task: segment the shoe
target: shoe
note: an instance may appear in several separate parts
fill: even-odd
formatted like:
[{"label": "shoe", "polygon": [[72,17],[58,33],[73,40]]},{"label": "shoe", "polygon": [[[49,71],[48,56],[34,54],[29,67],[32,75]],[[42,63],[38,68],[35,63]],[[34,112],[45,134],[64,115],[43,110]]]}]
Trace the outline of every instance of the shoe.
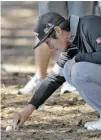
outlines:
[{"label": "shoe", "polygon": [[1,76],[3,77],[4,76],[8,76],[8,72],[6,70],[2,65],[1,67]]},{"label": "shoe", "polygon": [[76,90],[76,88],[71,85],[67,82],[66,82],[62,85],[61,92],[59,93],[63,94],[69,92],[77,91]]},{"label": "shoe", "polygon": [[85,128],[87,128],[92,125],[96,124],[99,120],[96,121],[86,122],[84,125]]},{"label": "shoe", "polygon": [[89,125],[87,128],[87,130],[92,131],[101,130],[101,119],[97,121],[94,123],[93,121],[93,124]]},{"label": "shoe", "polygon": [[28,94],[32,92],[37,85],[38,84],[41,82],[41,78],[39,78],[39,77],[35,75],[36,76],[32,77],[30,75],[30,81],[22,88],[18,91],[18,93],[19,95],[24,94]]}]

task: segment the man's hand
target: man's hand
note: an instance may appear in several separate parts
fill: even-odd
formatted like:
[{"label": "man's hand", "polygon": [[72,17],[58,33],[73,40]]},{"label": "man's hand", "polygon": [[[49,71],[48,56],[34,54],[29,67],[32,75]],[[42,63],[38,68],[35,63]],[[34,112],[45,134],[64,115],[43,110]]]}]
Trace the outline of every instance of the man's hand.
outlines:
[{"label": "man's hand", "polygon": [[72,66],[76,63],[75,58],[74,56],[71,60],[68,60],[68,74],[71,78],[71,74]]},{"label": "man's hand", "polygon": [[36,108],[32,105],[30,104],[28,105],[27,105],[21,113],[16,112],[14,115],[13,120],[13,129],[15,130],[20,128],[29,117],[35,109]]}]

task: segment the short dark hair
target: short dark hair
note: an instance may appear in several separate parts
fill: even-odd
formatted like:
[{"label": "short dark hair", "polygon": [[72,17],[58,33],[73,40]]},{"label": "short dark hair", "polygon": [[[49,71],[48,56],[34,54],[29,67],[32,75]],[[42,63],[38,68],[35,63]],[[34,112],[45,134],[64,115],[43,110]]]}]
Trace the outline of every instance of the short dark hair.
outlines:
[{"label": "short dark hair", "polygon": [[[65,20],[58,26],[63,30],[69,32],[70,30],[70,24],[69,20]],[[54,29],[50,36],[54,38],[55,39],[57,39]]]},{"label": "short dark hair", "polygon": [[68,33],[70,30],[70,24],[69,20],[66,20],[60,24],[59,27],[63,30],[67,31]]}]

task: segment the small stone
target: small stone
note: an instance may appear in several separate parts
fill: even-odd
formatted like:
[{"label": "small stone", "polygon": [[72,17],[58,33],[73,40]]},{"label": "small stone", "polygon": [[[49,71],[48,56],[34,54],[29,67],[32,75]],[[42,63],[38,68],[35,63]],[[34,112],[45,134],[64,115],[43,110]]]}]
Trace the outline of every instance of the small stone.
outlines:
[{"label": "small stone", "polygon": [[97,129],[92,126],[88,126],[87,130],[92,131],[96,131]]},{"label": "small stone", "polygon": [[12,125],[11,127],[10,125],[6,127],[6,131],[8,132],[13,130]]}]

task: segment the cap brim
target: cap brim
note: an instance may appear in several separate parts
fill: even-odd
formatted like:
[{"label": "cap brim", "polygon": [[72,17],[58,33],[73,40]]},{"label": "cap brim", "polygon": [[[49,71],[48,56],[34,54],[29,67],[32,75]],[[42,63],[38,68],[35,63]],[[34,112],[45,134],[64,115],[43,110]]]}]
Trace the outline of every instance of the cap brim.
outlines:
[{"label": "cap brim", "polygon": [[32,48],[35,49],[45,41],[48,37],[48,35],[46,35],[39,43],[37,43],[35,47]]},{"label": "cap brim", "polygon": [[48,33],[41,39],[40,39],[39,43],[36,43],[38,44],[34,47],[32,48],[35,49],[40,45],[47,39],[54,29],[54,27],[58,25],[64,21],[64,18],[61,18],[61,15],[60,18],[55,22],[54,23],[51,28],[50,28]]},{"label": "cap brim", "polygon": [[52,31],[53,31],[54,27],[47,33],[49,34],[45,35],[46,36],[42,39],[41,40],[38,44],[37,42],[37,45],[34,47],[32,48],[35,49],[40,45],[48,38]]}]

